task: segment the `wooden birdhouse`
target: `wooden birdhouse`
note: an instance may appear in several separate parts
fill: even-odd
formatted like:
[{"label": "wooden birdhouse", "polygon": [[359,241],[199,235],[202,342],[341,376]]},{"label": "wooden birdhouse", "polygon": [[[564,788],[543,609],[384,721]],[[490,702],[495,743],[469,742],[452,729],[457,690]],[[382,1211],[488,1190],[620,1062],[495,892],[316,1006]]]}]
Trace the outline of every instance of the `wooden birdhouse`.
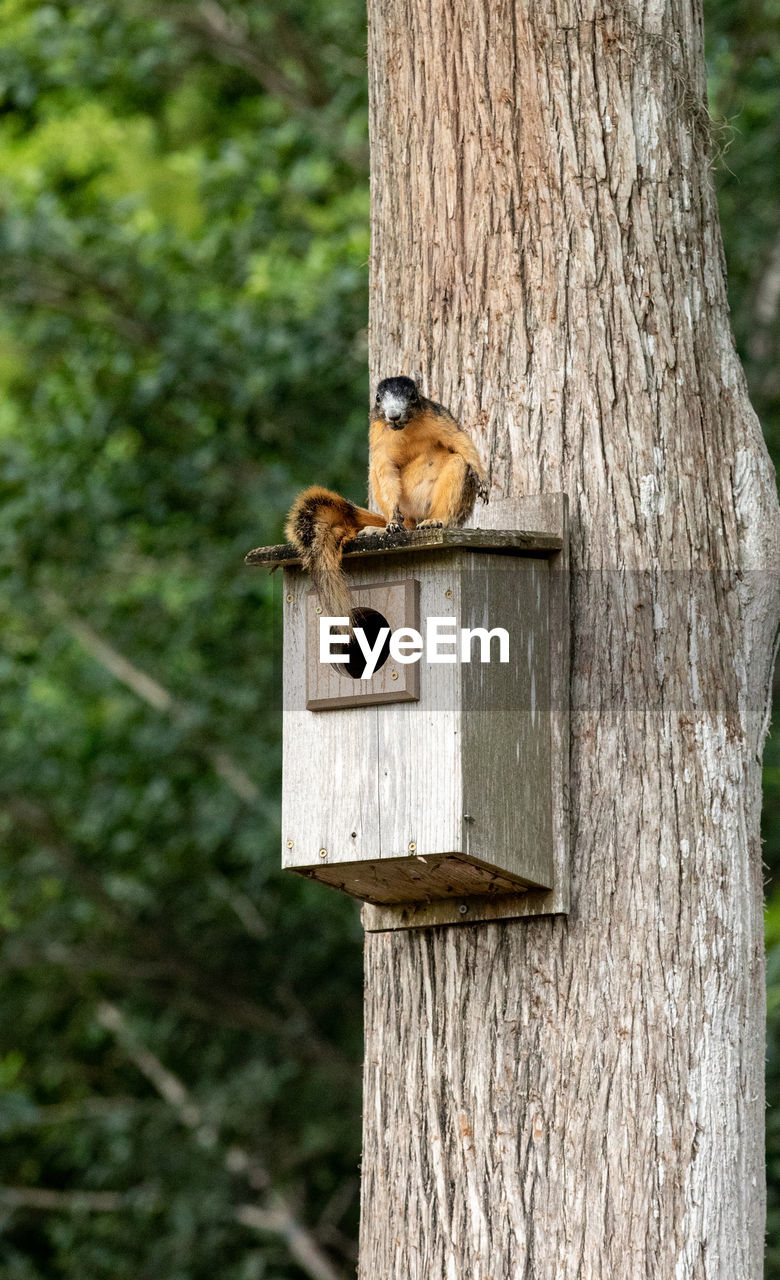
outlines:
[{"label": "wooden birdhouse", "polygon": [[363,632],[362,647],[325,622],[310,580],[289,545],[257,549],[247,556],[247,563],[284,568],[282,857],[284,867],[337,888],[363,901],[366,929],[385,929],[567,911],[568,907],[568,559],[566,498],[560,494],[493,502],[477,513],[481,528],[419,530],[405,536],[371,533],[346,545],[343,563],[358,612],[354,622]]}]

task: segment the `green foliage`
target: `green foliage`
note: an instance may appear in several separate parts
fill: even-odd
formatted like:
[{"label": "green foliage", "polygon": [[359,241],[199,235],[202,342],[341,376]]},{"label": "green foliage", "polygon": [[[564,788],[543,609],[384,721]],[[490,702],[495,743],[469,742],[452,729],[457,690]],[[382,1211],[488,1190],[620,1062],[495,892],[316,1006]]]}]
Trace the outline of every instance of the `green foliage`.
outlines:
[{"label": "green foliage", "polygon": [[[777,177],[780,152],[780,9],[775,0],[751,0],[737,5],[731,0],[707,0],[709,95],[719,153],[716,164],[720,214],[728,267],[733,327],[749,383],[751,398],[759,415],[776,465],[780,464],[780,247],[780,205],[777,198]],[[780,888],[776,882],[780,867],[780,739],[777,728],[780,700],[775,699],[774,731],[765,749],[763,822],[764,856],[768,871],[767,942],[767,1012],[768,1016],[767,1131],[768,1217],[766,1280],[780,1278],[780,979]]]},{"label": "green foliage", "polygon": [[780,204],[776,185],[780,155],[780,8],[775,0],[707,0],[709,91],[718,155],[716,166],[720,213],[727,258],[733,327],[748,379],[752,400],[762,422],[775,459],[780,457],[780,331],[777,318],[780,295]]},{"label": "green foliage", "polygon": [[[277,539],[293,492],[316,475],[362,497],[366,387],[364,337],[368,257],[363,13],[354,2],[210,7],[102,3],[45,5],[6,2],[0,49],[0,334],[0,543],[3,559],[0,756],[3,800],[0,900],[5,1019],[0,1041],[1,1185],[0,1267],[8,1277],[271,1278],[300,1276],[275,1196],[338,1266],[351,1271],[356,1214],[361,1031],[359,927],[354,905],[279,876],[278,606],[269,578],[242,565],[249,547]],[[21,1194],[37,1187],[65,1198],[47,1209]]]},{"label": "green foliage", "polygon": [[[368,223],[364,6],[356,0],[274,0],[270,5],[98,0],[77,4],[3,0],[0,42],[0,544],[3,569],[0,756],[0,919],[4,1012],[0,1041],[0,1266],[9,1280],[137,1280],[294,1280],[303,1273],[290,1244],[290,1215],[345,1276],[353,1269],[356,1212],[361,1034],[359,928],[352,904],[279,877],[278,585],[241,564],[247,548],[276,540],[293,492],[312,478],[364,496]],[[717,165],[735,328],[770,441],[780,449],[777,331],[770,287],[780,239],[777,206],[766,182],[778,140],[780,38],[775,0],[708,0],[712,105],[735,138]],[[770,1088],[780,1095],[780,896],[769,904]],[[780,755],[773,739],[767,759],[766,859],[780,867]],[[770,1110],[770,1179],[780,1187],[780,1130]],[[770,1265],[780,1275],[780,1201],[773,1199]]]}]

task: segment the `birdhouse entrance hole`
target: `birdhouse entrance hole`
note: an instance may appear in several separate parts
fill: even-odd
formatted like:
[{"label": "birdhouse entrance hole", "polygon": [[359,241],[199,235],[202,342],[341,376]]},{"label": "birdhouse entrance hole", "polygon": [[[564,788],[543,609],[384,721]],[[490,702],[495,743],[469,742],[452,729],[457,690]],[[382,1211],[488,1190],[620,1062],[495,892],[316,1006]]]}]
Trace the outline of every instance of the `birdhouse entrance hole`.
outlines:
[{"label": "birdhouse entrance hole", "polygon": [[[390,633],[390,623],[379,611],[368,608],[359,608],[353,611],[352,621],[354,629],[361,629],[367,645],[373,650],[384,627]],[[357,638],[353,635],[347,650],[349,656],[347,662],[331,664],[338,673],[356,679],[362,679],[366,666],[366,660],[364,651]],[[389,633],[385,638],[374,666],[374,674],[383,667],[390,655]]]}]

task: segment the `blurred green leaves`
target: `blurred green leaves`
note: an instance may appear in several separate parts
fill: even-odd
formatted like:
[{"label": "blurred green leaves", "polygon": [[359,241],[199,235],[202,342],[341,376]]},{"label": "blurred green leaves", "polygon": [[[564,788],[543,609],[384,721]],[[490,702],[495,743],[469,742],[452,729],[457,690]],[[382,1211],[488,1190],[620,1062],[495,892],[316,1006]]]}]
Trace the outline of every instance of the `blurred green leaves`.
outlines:
[{"label": "blurred green leaves", "polygon": [[[715,170],[727,263],[734,332],[747,375],[752,401],[759,415],[776,465],[780,464],[780,204],[778,200],[778,175],[780,171],[780,9],[775,0],[750,0],[736,5],[732,0],[707,0],[709,93],[719,153]],[[780,868],[780,737],[776,696],[774,727],[765,747],[763,833],[768,899],[766,923],[768,1039],[767,1094],[769,1105],[767,1117],[768,1218],[766,1280],[780,1276],[780,972],[780,890],[777,879]],[[780,676],[775,672],[775,692],[780,692]]]},{"label": "blurred green leaves", "polygon": [[[278,583],[242,565],[245,550],[277,539],[293,492],[312,479],[364,497],[368,207],[364,5],[356,0],[277,0],[261,3],[92,0],[80,4],[3,0],[0,30],[0,674],[0,927],[4,1017],[0,1029],[0,1266],[7,1280],[291,1280],[302,1275],[349,1275],[354,1267],[361,1038],[359,928],[353,904],[279,876]],[[770,441],[780,448],[776,271],[779,208],[767,182],[778,148],[780,37],[776,4],[708,0],[712,112],[735,138],[717,165],[735,328]],[[769,906],[770,1087],[780,1095],[778,906]],[[773,739],[767,756],[766,859],[780,864],[780,759]],[[770,1111],[770,1176],[780,1186],[780,1132]],[[298,1223],[311,1250],[307,1260],[290,1244]]]},{"label": "blurred green leaves", "polygon": [[[5,3],[0,48],[0,558],[2,565],[0,913],[5,1018],[0,1038],[0,1266],[8,1277],[292,1277],[312,1273],[291,1245],[290,1223],[300,1223],[316,1259],[336,1276],[353,1267],[359,1133],[360,929],[352,904],[281,879],[278,869],[279,718],[272,581],[242,566],[246,549],[277,538],[293,492],[314,476],[364,494],[365,330],[368,251],[363,13],[356,5],[33,4]],[[112,1033],[99,1011],[114,1007],[127,1034]]]},{"label": "blurred green leaves", "polygon": [[704,13],[707,25],[710,109],[715,123],[716,167],[720,215],[726,251],[733,327],[750,386],[751,399],[759,415],[775,459],[780,458],[780,329],[778,318],[780,298],[780,202],[777,197],[780,162],[780,12],[776,0],[707,0]]}]

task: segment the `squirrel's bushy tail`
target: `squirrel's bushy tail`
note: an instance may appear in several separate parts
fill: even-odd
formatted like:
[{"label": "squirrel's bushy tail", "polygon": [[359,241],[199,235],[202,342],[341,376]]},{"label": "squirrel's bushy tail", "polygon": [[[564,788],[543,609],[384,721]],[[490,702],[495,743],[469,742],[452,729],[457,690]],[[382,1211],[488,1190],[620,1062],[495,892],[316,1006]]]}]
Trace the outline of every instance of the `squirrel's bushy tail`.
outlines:
[{"label": "squirrel's bushy tail", "polygon": [[386,521],[382,516],[356,506],[339,495],[321,487],[312,487],[302,492],[294,502],[285,525],[285,535],[299,553],[302,565],[311,575],[323,613],[327,616],[351,616],[354,605],[342,566],[342,545],[365,527],[385,528]]}]

